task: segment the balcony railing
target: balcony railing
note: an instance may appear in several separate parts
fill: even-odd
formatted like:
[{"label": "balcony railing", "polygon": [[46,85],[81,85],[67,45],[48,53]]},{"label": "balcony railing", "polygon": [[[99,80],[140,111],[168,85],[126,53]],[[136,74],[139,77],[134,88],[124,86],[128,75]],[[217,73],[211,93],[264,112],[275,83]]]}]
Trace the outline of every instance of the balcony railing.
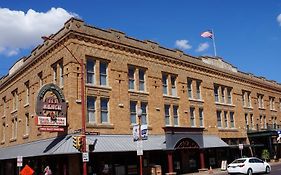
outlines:
[{"label": "balcony railing", "polygon": [[265,125],[263,125],[256,124],[256,126],[251,127],[248,125],[246,126],[248,134],[250,132],[266,131],[276,131],[281,129],[281,125],[273,124],[268,124],[267,122],[266,127],[263,126]]}]

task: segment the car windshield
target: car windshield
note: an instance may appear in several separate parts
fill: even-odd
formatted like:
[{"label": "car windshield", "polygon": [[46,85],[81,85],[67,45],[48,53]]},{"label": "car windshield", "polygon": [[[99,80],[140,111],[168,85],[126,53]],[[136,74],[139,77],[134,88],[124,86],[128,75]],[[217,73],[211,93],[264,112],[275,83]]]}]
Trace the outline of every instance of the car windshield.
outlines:
[{"label": "car windshield", "polygon": [[245,159],[237,159],[232,162],[233,163],[243,163],[247,160]]}]

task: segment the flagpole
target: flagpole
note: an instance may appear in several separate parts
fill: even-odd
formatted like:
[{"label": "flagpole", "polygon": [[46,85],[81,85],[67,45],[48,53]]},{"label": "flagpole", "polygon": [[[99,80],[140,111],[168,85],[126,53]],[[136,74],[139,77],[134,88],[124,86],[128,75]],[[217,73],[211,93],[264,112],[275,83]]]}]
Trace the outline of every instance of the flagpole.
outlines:
[{"label": "flagpole", "polygon": [[217,55],[215,42],[215,34],[212,28],[212,38],[214,50],[215,58]]}]

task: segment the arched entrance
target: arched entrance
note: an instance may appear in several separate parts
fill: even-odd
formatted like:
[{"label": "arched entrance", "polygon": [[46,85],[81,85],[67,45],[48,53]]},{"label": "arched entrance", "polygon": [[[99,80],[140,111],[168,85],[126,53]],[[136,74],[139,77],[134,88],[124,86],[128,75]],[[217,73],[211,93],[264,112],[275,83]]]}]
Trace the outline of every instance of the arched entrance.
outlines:
[{"label": "arched entrance", "polygon": [[183,138],[177,142],[174,148],[174,169],[179,173],[185,173],[194,172],[200,169],[200,148],[198,144],[193,140],[190,138]]}]

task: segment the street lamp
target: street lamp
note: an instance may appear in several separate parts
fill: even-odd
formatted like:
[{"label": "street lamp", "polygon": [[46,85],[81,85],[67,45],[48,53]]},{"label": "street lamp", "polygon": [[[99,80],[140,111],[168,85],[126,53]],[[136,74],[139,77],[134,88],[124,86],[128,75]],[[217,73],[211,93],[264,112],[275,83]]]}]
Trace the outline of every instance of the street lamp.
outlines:
[{"label": "street lamp", "polygon": [[140,175],[144,174],[141,172],[143,172],[142,169],[142,153],[143,155],[142,148],[142,136],[141,125],[142,121],[141,120],[142,114],[142,110],[140,107],[137,111],[137,113],[139,121],[139,140],[138,140],[140,152],[139,157],[139,164],[140,168],[139,166]]},{"label": "street lamp", "polygon": [[[86,152],[86,142],[85,127],[86,129],[85,120],[85,96],[84,91],[85,93],[84,87],[85,89],[84,80],[84,66],[83,59],[80,59],[80,62],[69,49],[67,46],[62,43],[63,46],[79,64],[81,68],[81,103],[82,125],[82,152]],[[83,175],[87,175],[87,163],[83,161]],[[45,41],[50,40],[54,40],[52,41],[58,42],[58,40],[45,36],[40,37]]]}]

